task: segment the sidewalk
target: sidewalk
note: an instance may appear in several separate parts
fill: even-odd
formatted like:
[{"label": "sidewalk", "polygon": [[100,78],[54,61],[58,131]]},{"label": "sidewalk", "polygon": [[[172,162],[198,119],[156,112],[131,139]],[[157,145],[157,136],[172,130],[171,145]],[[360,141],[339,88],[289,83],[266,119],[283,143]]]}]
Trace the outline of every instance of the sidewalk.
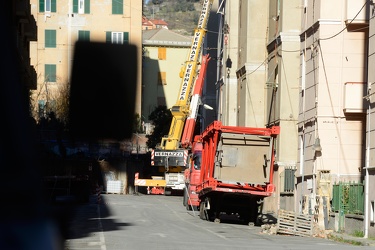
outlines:
[{"label": "sidewalk", "polygon": [[368,238],[358,237],[350,235],[343,233],[331,232],[328,236],[329,239],[340,242],[344,242],[355,245],[360,246],[374,246],[375,248],[375,239],[373,238]]}]

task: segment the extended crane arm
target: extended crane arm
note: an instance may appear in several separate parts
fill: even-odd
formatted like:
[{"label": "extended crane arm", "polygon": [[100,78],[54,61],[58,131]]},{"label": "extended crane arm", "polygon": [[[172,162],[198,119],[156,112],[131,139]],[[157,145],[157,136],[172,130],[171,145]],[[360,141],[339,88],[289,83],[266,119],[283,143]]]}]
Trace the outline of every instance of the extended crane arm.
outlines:
[{"label": "extended crane arm", "polygon": [[198,114],[199,105],[201,105],[201,99],[203,86],[205,79],[208,63],[210,59],[209,54],[207,54],[202,57],[202,61],[200,70],[194,87],[193,94],[191,98],[189,114],[191,114],[187,117],[183,132],[181,140],[181,147],[186,148],[191,147],[197,118]]},{"label": "extended crane arm", "polygon": [[171,108],[172,116],[172,120],[169,132],[167,136],[162,138],[161,145],[161,149],[166,150],[175,150],[179,148],[180,141],[186,119],[189,114],[190,109],[189,109],[192,90],[197,73],[199,61],[201,54],[204,38],[206,34],[206,29],[210,12],[212,6],[213,0],[204,0],[197,28],[195,30],[190,51],[188,55],[188,59],[185,63],[183,76],[182,77],[182,81],[176,104]]}]

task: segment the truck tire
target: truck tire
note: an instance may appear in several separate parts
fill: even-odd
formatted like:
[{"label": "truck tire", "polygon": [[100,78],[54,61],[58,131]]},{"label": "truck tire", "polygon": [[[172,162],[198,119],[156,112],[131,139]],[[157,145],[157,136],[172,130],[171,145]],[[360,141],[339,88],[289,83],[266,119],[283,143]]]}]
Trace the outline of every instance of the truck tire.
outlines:
[{"label": "truck tire", "polygon": [[199,208],[199,213],[200,211],[199,215],[200,219],[205,220],[207,220],[206,215],[204,209],[204,202],[201,202]]},{"label": "truck tire", "polygon": [[171,196],[172,195],[172,191],[169,187],[168,190],[166,187],[164,194],[166,196]]}]

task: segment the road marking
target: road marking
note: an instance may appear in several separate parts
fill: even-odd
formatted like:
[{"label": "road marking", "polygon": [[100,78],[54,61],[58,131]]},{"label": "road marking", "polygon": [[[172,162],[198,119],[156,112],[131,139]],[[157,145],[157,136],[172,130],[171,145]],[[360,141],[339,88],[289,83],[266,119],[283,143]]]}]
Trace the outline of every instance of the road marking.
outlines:
[{"label": "road marking", "polygon": [[100,240],[101,250],[106,250],[105,239],[102,225],[101,218],[100,207],[98,204],[97,208],[98,218],[98,226],[99,232],[98,232]]}]

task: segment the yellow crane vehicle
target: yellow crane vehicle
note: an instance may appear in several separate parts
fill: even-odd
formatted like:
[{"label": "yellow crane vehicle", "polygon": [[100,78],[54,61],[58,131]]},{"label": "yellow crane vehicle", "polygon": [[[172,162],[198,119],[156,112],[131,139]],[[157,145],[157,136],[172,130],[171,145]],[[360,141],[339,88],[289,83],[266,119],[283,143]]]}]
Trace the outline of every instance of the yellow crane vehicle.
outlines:
[{"label": "yellow crane vehicle", "polygon": [[[193,92],[197,76],[201,73],[199,84],[203,84],[206,70],[201,70],[202,49],[206,33],[207,24],[212,6],[213,0],[204,0],[196,29],[193,36],[191,48],[186,61],[180,72],[180,76],[182,80],[175,105],[171,109],[172,119],[168,135],[163,137],[160,144],[151,152],[151,165],[159,168],[159,173],[164,173],[163,176],[156,176],[149,180],[141,179],[136,180],[135,185],[145,186],[153,188],[148,189],[150,194],[161,194],[170,195],[172,191],[183,192],[185,185],[184,174],[187,164],[189,154],[191,150],[191,143],[181,142],[184,129],[195,130],[189,126],[185,126],[187,118],[193,113],[195,121],[199,104],[200,105],[199,101],[194,101]],[[209,61],[206,56],[204,62]]]}]

